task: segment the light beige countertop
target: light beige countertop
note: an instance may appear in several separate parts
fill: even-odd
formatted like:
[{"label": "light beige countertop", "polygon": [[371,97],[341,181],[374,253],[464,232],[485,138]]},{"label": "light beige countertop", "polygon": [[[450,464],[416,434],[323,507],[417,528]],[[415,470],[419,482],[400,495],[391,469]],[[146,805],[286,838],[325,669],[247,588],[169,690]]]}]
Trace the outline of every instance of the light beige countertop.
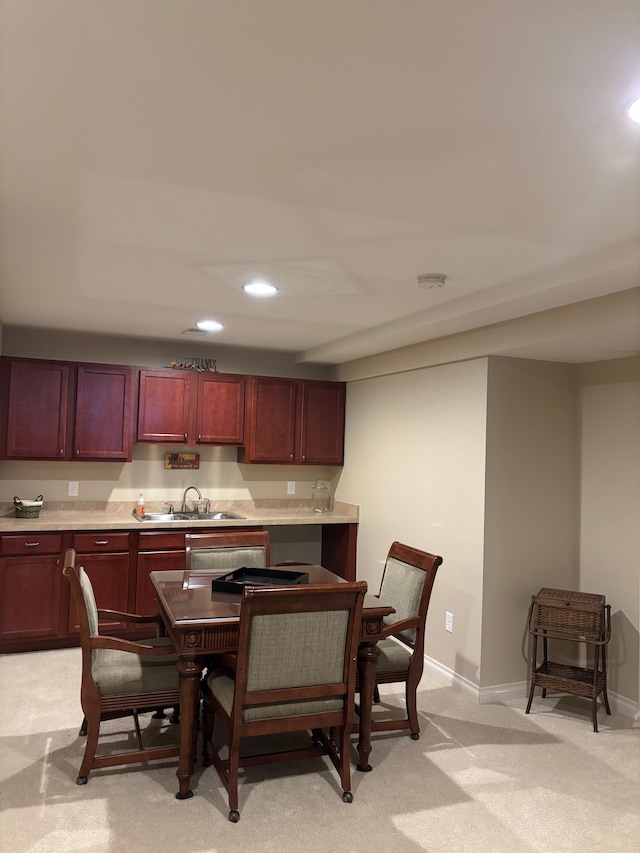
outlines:
[{"label": "light beige countertop", "polygon": [[[193,520],[159,522],[139,521],[133,514],[135,502],[45,502],[38,518],[16,519],[12,503],[0,504],[0,534],[45,531],[120,530],[165,530],[204,527],[209,528],[226,527],[345,524],[359,523],[359,509],[357,505],[334,501],[332,511],[325,513],[313,512],[311,501],[292,500],[226,501],[211,501],[211,511],[232,511],[245,517],[237,520]],[[161,502],[149,502],[146,506],[146,512],[166,512],[169,504]]]}]

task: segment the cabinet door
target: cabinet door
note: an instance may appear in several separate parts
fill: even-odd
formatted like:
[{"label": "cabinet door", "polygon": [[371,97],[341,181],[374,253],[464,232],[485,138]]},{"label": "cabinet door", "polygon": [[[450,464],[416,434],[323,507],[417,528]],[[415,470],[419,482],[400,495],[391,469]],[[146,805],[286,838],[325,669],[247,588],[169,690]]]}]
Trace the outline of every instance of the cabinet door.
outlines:
[{"label": "cabinet door", "polygon": [[8,557],[0,559],[0,640],[30,640],[40,638],[56,638],[59,634],[61,582],[62,578],[61,561],[59,557],[54,555],[41,555],[30,557]]},{"label": "cabinet door", "polygon": [[[77,554],[77,566],[82,566],[91,581],[98,609],[111,609],[127,612],[129,566],[129,553],[118,553],[110,554],[96,553],[94,554]],[[99,620],[100,633],[108,633],[125,630],[128,624],[114,620]],[[80,633],[75,604],[72,597],[69,608],[69,633]]]},{"label": "cabinet door", "polygon": [[77,371],[76,417],[75,427],[74,457],[78,459],[97,459],[131,461],[132,434],[131,425],[131,401],[132,371],[129,367],[90,365],[79,365]]},{"label": "cabinet door", "polygon": [[251,462],[280,463],[291,463],[295,461],[296,408],[298,381],[284,378],[262,377],[251,377],[248,399],[249,410],[248,429],[245,452],[240,457],[242,461]]},{"label": "cabinet door", "polygon": [[191,381],[193,377],[188,372],[140,370],[137,440],[162,443],[180,443],[195,442],[195,436],[189,434],[189,429],[192,418],[192,405],[195,412],[195,395],[192,391]]},{"label": "cabinet door", "polygon": [[344,458],[344,429],[346,388],[345,383],[313,381],[302,381],[300,461],[307,464],[326,465],[342,465]]},{"label": "cabinet door", "polygon": [[138,554],[137,573],[136,604],[135,613],[142,615],[157,613],[157,608],[155,604],[155,590],[149,578],[150,573],[156,571],[173,571],[185,569],[185,548],[179,550],[148,552],[142,552]]},{"label": "cabinet door", "polygon": [[4,365],[7,372],[9,389],[7,407],[6,457],[57,459],[65,457],[67,445],[67,415],[69,388],[69,365],[59,362],[11,360]]},{"label": "cabinet door", "polygon": [[198,397],[197,401],[196,438],[197,443],[241,445],[244,438],[244,415],[245,379],[243,375],[211,374],[204,373],[198,375]]}]

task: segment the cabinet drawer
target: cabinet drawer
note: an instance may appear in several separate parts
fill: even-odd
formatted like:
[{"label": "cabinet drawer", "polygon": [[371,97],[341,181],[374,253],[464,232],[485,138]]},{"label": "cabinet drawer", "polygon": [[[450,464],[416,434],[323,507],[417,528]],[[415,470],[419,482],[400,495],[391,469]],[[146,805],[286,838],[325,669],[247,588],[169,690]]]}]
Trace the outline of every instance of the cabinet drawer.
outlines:
[{"label": "cabinet drawer", "polygon": [[147,551],[171,549],[185,549],[184,535],[185,530],[172,532],[167,531],[143,532],[139,533],[139,551]]},{"label": "cabinet drawer", "polygon": [[62,547],[62,538],[61,534],[43,534],[33,533],[30,534],[4,535],[0,537],[0,552],[4,555],[16,555],[39,554],[43,553],[50,554],[57,554],[61,553]]},{"label": "cabinet drawer", "polygon": [[73,547],[78,553],[129,551],[129,533],[111,533],[105,532],[73,534]]}]

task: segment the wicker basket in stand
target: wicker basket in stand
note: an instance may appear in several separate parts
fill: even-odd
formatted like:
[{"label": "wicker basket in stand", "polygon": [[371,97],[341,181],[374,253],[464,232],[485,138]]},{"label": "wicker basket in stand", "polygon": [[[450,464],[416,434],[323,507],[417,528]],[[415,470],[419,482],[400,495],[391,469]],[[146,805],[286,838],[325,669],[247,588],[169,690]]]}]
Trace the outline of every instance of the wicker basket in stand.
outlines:
[{"label": "wicker basket in stand", "polygon": [[[533,635],[531,682],[526,714],[530,712],[535,686],[541,687],[543,699],[549,690],[573,694],[592,700],[592,716],[594,732],[598,731],[596,698],[601,694],[607,714],[611,713],[608,700],[606,682],[606,646],[611,636],[610,615],[610,605],[605,605],[605,596],[587,593],[547,588],[542,588],[537,595],[532,596],[527,625],[529,633]],[[571,665],[549,660],[548,639],[579,642],[593,647],[593,667]],[[538,637],[543,639],[543,661],[537,664],[537,649]]]}]

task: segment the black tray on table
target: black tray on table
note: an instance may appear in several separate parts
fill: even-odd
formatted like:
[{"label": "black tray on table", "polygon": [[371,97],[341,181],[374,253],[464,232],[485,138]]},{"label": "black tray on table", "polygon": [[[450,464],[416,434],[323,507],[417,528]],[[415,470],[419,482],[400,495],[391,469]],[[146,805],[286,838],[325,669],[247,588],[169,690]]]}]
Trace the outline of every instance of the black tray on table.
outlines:
[{"label": "black tray on table", "polygon": [[212,591],[217,591],[237,594],[241,594],[245,587],[254,586],[284,586],[300,584],[308,584],[309,576],[307,572],[290,571],[284,570],[247,567],[242,567],[212,580]]}]

